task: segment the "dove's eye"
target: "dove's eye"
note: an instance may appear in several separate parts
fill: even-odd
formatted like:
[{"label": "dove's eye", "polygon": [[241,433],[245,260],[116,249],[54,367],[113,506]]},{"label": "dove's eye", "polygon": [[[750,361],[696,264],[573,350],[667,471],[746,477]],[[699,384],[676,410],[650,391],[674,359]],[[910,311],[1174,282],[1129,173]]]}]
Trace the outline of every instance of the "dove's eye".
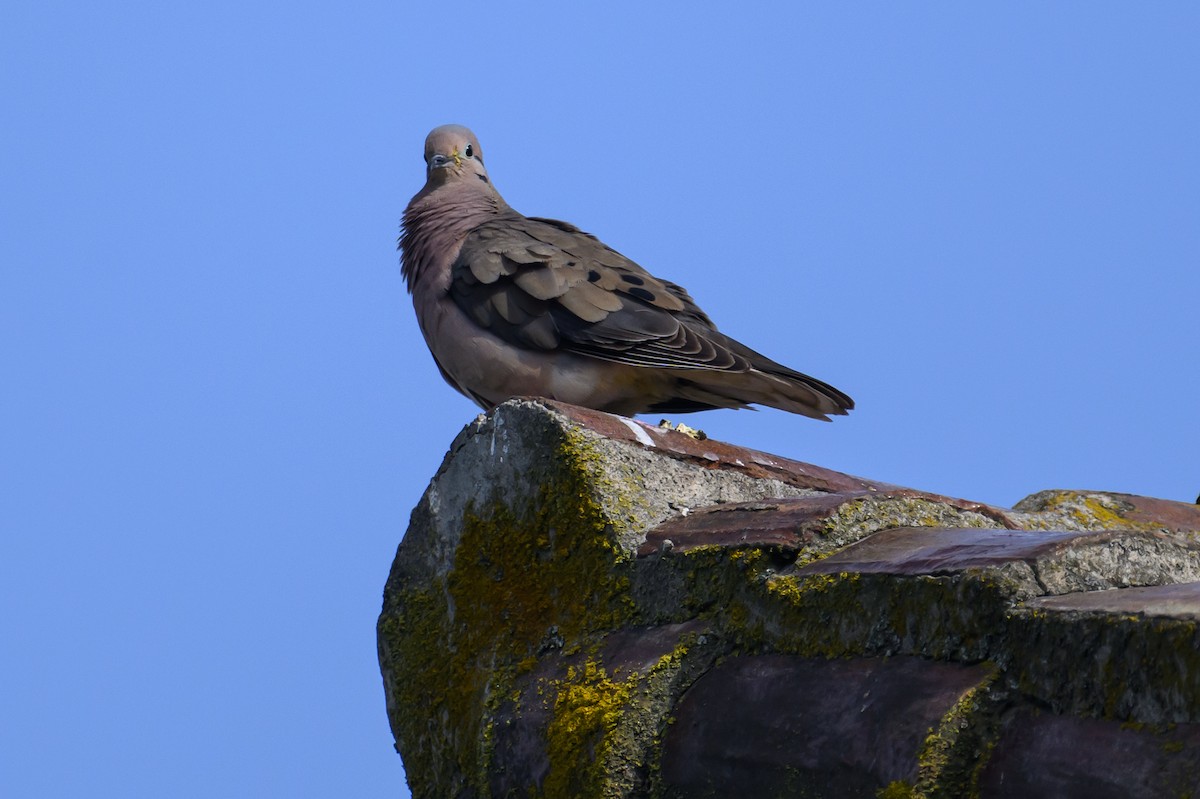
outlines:
[{"label": "dove's eye", "polygon": [[464,151],[465,156],[469,158],[473,156],[473,150],[472,145],[468,144]]}]

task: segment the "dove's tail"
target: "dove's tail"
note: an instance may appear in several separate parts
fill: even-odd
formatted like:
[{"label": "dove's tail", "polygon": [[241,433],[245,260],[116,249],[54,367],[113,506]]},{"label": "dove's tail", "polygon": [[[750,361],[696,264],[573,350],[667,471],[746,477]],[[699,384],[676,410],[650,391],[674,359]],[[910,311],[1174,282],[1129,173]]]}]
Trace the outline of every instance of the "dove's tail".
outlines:
[{"label": "dove's tail", "polygon": [[841,391],[819,380],[779,366],[782,373],[769,372],[756,368],[743,372],[689,370],[678,375],[673,398],[650,409],[654,412],[675,413],[722,408],[745,408],[755,404],[773,407],[823,421],[830,421],[830,415],[846,415],[854,406],[853,400]]},{"label": "dove's tail", "polygon": [[854,408],[854,402],[847,394],[824,382],[789,368],[712,329],[708,333],[709,337],[718,341],[738,358],[744,368],[723,370],[684,370],[676,376],[675,395],[669,402],[658,404],[652,410],[659,412],[681,412],[719,408],[746,408],[753,404],[765,405],[827,422],[831,415],[845,415]]}]

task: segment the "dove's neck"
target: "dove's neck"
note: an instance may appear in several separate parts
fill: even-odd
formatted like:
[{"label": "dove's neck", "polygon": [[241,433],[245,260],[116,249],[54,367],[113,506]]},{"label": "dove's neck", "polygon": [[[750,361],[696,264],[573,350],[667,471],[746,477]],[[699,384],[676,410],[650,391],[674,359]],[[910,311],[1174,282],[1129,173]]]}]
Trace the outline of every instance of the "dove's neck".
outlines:
[{"label": "dove's neck", "polygon": [[432,187],[427,186],[413,198],[404,212],[400,242],[402,253],[402,273],[411,294],[417,284],[431,281],[441,284],[435,290],[448,287],[450,279],[450,268],[466,236],[479,225],[503,215],[515,213],[488,183],[475,187],[463,180]]}]

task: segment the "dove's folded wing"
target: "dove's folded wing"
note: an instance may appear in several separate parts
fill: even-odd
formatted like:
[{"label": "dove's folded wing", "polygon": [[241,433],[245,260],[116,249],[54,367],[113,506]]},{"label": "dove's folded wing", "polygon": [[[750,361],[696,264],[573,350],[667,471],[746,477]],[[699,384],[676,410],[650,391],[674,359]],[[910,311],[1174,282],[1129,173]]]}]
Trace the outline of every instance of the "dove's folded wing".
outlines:
[{"label": "dove's folded wing", "polygon": [[483,224],[468,236],[452,269],[451,297],[477,324],[516,346],[546,350],[560,350],[631,365],[675,369],[745,372],[752,366],[713,325],[681,286],[657,279],[629,259],[567,223],[515,215]]}]

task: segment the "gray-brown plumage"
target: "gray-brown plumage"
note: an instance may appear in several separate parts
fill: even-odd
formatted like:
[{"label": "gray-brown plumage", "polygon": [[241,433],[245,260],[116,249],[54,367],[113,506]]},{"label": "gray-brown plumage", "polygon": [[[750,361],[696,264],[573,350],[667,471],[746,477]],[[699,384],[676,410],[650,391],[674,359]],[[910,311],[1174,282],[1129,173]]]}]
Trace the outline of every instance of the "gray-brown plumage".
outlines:
[{"label": "gray-brown plumage", "polygon": [[489,180],[477,138],[465,127],[450,125],[434,129],[425,141],[426,183],[405,209],[401,240],[403,271],[424,337],[444,378],[486,410],[513,396],[539,396],[626,415],[647,412],[685,412],[762,404],[824,420],[853,408],[853,400],[836,388],[783,366],[722,334],[682,286],[657,278],[592,236],[565,222],[521,215],[506,204]]}]

